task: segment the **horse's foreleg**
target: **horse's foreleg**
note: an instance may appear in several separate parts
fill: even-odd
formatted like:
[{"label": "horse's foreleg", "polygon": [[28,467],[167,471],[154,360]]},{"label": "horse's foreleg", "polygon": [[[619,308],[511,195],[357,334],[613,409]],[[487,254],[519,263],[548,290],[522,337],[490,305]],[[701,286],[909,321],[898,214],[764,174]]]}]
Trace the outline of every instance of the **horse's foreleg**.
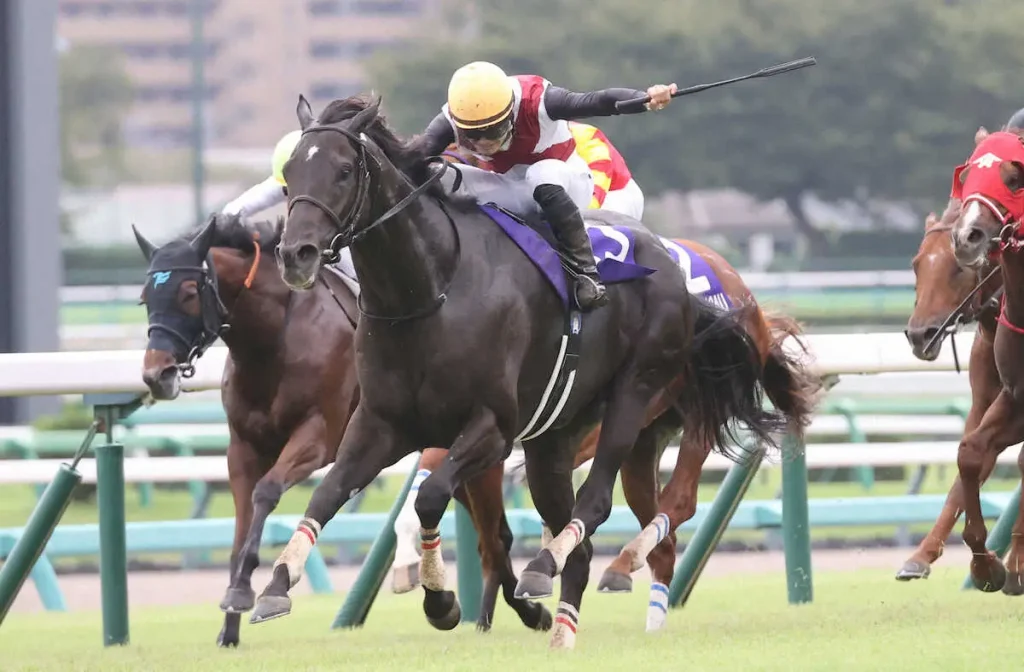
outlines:
[{"label": "horse's foreleg", "polygon": [[[230,577],[229,584],[222,607],[232,594],[234,582],[247,532],[250,526],[253,516],[252,494],[256,483],[263,473],[256,455],[250,446],[242,441],[232,432],[227,454],[229,481],[235,508],[235,529],[230,562]],[[240,640],[240,612],[228,611],[225,615],[223,625],[217,640],[218,645],[224,647],[236,647]]]},{"label": "horse's foreleg", "polygon": [[417,448],[395,432],[387,423],[369,413],[360,404],[355,411],[339,448],[336,460],[321,483],[315,488],[304,516],[291,539],[274,564],[272,578],[257,601],[250,622],[257,623],[290,613],[291,601],[288,592],[301,579],[302,569],[321,530],[347,501],[373,481],[380,472]]},{"label": "horse's foreleg", "polygon": [[450,630],[457,626],[461,618],[461,609],[454,592],[446,590],[446,572],[442,554],[439,526],[455,488],[500,462],[511,439],[503,434],[499,428],[495,414],[489,408],[480,408],[459,434],[445,458],[423,482],[415,499],[415,509],[420,522],[421,550],[420,577],[424,592],[424,612],[429,623],[439,630]]},{"label": "horse's foreleg", "polygon": [[[1003,587],[1004,594],[1011,596],[1019,596],[1024,595],[1024,496],[1018,502],[1018,515],[1012,531],[1011,542],[1005,565],[1008,571],[1007,581]],[[1018,456],[1018,468],[1022,477],[1022,486],[1024,486],[1024,446]]]},{"label": "horse's foreleg", "polygon": [[958,466],[964,499],[965,526],[963,534],[964,542],[972,550],[971,574],[975,587],[986,592],[1001,590],[1006,580],[1006,570],[999,558],[986,549],[987,529],[982,515],[980,496],[981,475],[986,453],[1000,451],[1008,445],[1020,441],[1024,432],[1024,414],[1015,412],[1015,403],[1011,394],[1004,390],[990,407],[976,430],[963,438],[958,451]]},{"label": "horse's foreleg", "polygon": [[394,526],[397,542],[395,558],[392,567],[392,591],[397,594],[410,592],[420,585],[419,574],[420,555],[418,551],[419,537],[419,520],[415,511],[415,500],[421,484],[444,458],[448,452],[444,448],[428,448],[422,452],[417,471],[408,494]]},{"label": "horse's foreleg", "polygon": [[276,508],[284,492],[293,485],[306,479],[322,464],[327,453],[326,424],[321,414],[313,414],[294,429],[273,466],[256,484],[252,492],[252,519],[239,558],[239,562],[229,590],[221,604],[221,609],[227,612],[246,612],[254,607],[255,596],[251,583],[252,574],[259,565],[259,553],[266,520]]},{"label": "horse's foreleg", "polygon": [[[964,509],[964,498],[961,479],[958,475],[951,487],[940,514],[933,527],[896,574],[896,580],[905,581],[929,577],[931,565],[942,555],[945,544]],[[998,395],[1001,385],[993,354],[992,343],[981,329],[974,341],[971,352],[969,374],[972,397],[971,409],[965,419],[964,436],[972,433],[979,425],[983,417]],[[985,482],[993,470],[1000,451],[987,449],[984,453],[980,476],[981,483]]]}]

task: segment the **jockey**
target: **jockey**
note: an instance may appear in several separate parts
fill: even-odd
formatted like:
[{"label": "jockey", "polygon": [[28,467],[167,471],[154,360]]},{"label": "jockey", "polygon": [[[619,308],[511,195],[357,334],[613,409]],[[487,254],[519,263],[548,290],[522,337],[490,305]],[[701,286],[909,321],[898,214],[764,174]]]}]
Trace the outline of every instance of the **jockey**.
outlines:
[{"label": "jockey", "polygon": [[580,308],[585,311],[608,303],[605,288],[601,285],[580,209],[586,208],[593,195],[593,177],[585,161],[579,154],[567,120],[619,114],[614,103],[650,95],[646,109],[659,110],[669,103],[676,84],[651,86],[646,92],[619,88],[576,94],[536,75],[509,76],[495,64],[477,61],[459,68],[450,79],[446,104],[418,140],[421,150],[428,156],[438,155],[452,142],[487,160],[495,172],[465,166],[460,168],[463,190],[481,202],[491,202],[524,216],[539,211],[544,215],[578,274],[575,295]]},{"label": "jockey", "polygon": [[622,156],[603,133],[592,125],[571,121],[569,126],[576,144],[576,151],[588,164],[594,179],[594,189],[589,208],[612,211],[629,216],[640,221],[644,211],[644,196],[639,186],[633,178]]},{"label": "jockey", "polygon": [[[275,146],[272,157],[272,176],[251,187],[222,208],[221,214],[236,215],[243,218],[251,216],[263,210],[274,206],[287,200],[287,187],[283,174],[283,166],[291,156],[301,137],[301,131],[293,130],[281,138]],[[339,252],[340,257],[336,265],[349,279],[358,282],[351,256],[351,252],[347,247]],[[358,291],[354,286],[352,291]]]}]

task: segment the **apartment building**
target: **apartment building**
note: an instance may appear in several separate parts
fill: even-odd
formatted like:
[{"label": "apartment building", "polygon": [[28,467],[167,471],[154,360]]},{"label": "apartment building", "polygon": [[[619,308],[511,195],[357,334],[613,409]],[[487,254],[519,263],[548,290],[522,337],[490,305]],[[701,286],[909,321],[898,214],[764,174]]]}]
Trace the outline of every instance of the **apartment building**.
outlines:
[{"label": "apartment building", "polygon": [[315,109],[331,100],[370,89],[361,61],[377,50],[416,35],[435,16],[439,0],[58,0],[58,34],[67,45],[94,44],[114,46],[122,53],[137,94],[124,132],[129,144],[182,147],[190,142],[193,69],[192,64],[193,31],[190,12],[194,1],[203,2],[203,26],[206,136],[210,147],[265,147],[295,125],[294,109],[299,93],[307,95]]}]

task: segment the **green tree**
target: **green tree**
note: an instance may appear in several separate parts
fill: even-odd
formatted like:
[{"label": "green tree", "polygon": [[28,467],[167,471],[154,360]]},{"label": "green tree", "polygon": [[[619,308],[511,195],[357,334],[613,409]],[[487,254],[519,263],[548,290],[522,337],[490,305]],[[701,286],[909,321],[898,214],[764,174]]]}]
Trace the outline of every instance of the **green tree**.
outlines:
[{"label": "green tree", "polygon": [[120,54],[116,49],[102,46],[83,45],[73,47],[62,53],[59,60],[60,134],[62,177],[66,183],[78,186],[116,183],[125,172],[123,122],[133,100],[133,87]]}]

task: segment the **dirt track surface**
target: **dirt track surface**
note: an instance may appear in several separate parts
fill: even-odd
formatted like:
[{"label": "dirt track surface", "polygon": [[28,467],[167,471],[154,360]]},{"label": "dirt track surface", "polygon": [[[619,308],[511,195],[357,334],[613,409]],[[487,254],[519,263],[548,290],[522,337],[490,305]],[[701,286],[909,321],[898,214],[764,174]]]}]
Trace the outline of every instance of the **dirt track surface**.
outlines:
[{"label": "dirt track surface", "polygon": [[[188,571],[132,572],[128,578],[130,607],[210,603],[215,608],[223,595],[228,579],[226,572],[210,570]],[[865,568],[890,569],[894,573],[913,550],[909,548],[855,550],[815,550],[812,556],[814,572],[849,571]],[[705,576],[721,576],[739,574],[784,572],[784,555],[780,552],[720,553],[713,556],[705,571]],[[98,610],[100,606],[100,583],[98,574],[60,575],[59,580],[69,610]],[[14,612],[38,612],[44,611],[30,579],[25,585],[13,607]],[[335,591],[346,591],[358,574],[358,566],[330,568],[331,578]],[[961,565],[966,570],[970,555],[965,546],[950,545],[939,562],[944,565]],[[613,558],[609,556],[595,557],[591,565],[591,583],[595,586],[601,574]],[[270,578],[269,564],[254,573],[253,586],[259,593]],[[308,582],[303,581],[293,590],[293,594],[301,595],[311,593]],[[649,573],[646,567],[633,575],[638,582],[650,582]],[[520,559],[513,562],[517,572],[521,572],[528,560]],[[448,563],[448,574],[454,586],[455,563]],[[390,591],[390,574],[382,590]]]}]

